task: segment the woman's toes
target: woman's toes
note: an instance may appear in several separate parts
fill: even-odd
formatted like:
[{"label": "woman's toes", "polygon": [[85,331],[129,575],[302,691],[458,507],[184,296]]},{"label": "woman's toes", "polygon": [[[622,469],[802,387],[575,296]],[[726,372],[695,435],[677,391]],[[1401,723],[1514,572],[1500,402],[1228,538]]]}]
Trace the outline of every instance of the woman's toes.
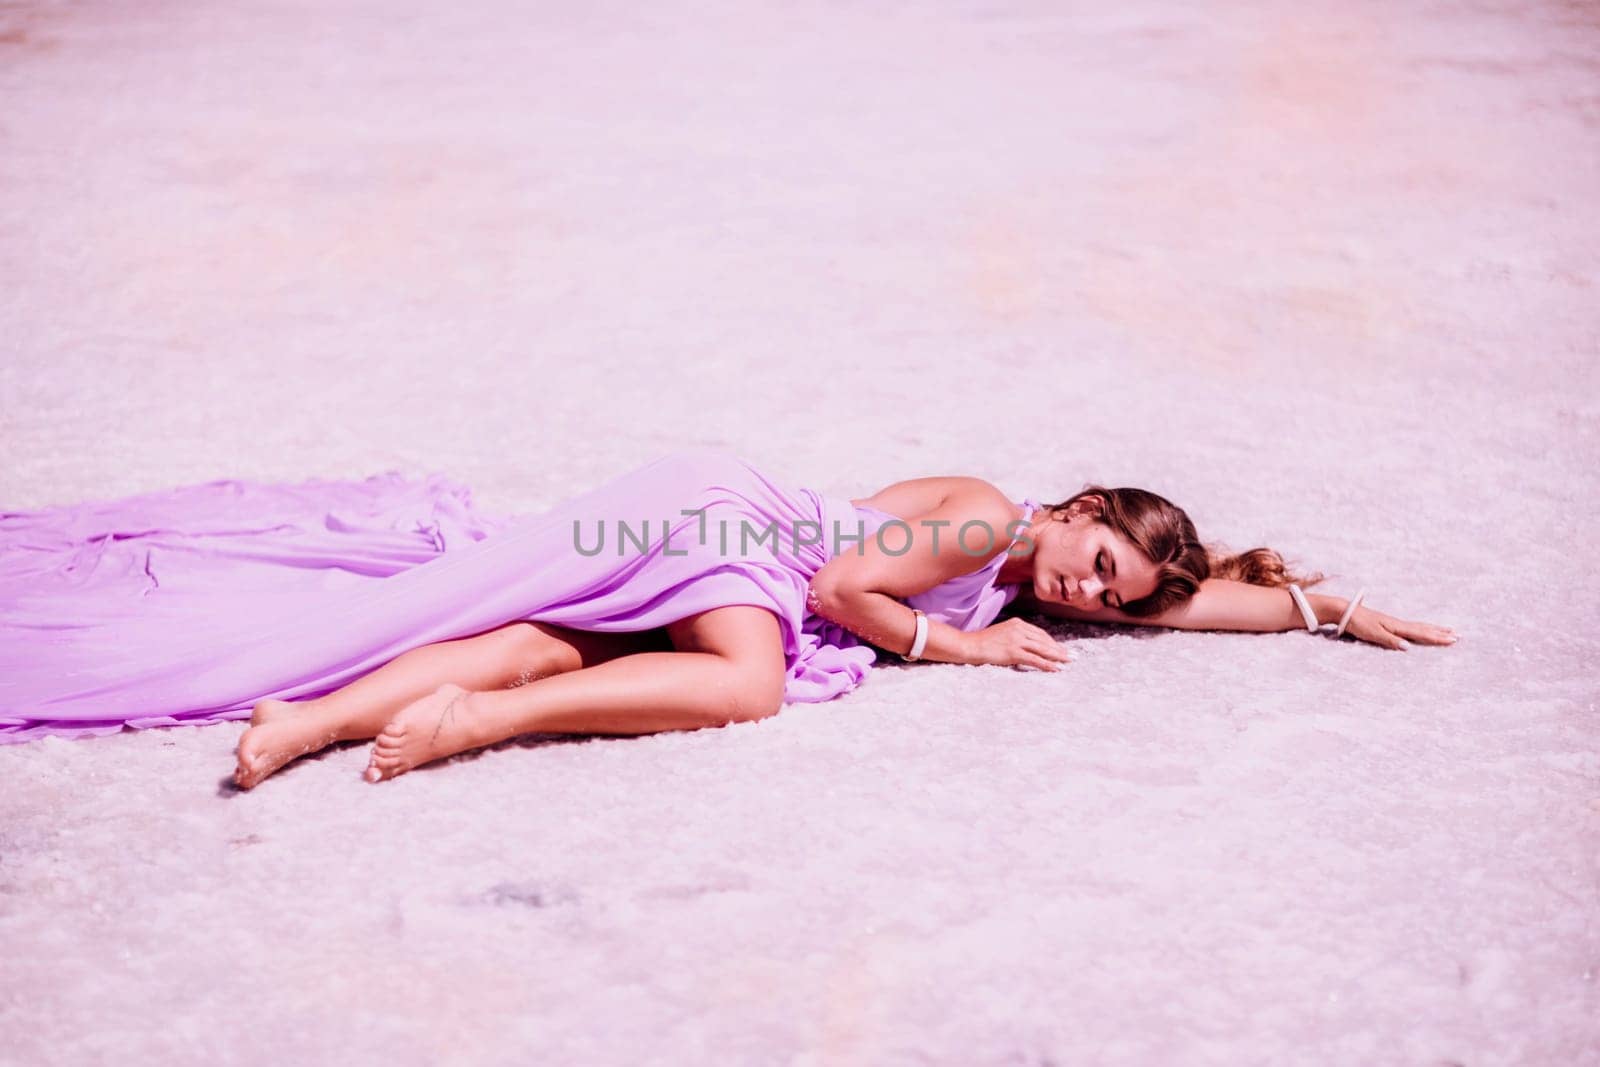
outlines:
[{"label": "woman's toes", "polygon": [[369,781],[377,781],[393,777],[400,765],[400,754],[398,748],[384,745],[381,738],[374,748],[365,775]]},{"label": "woman's toes", "polygon": [[388,758],[375,761],[369,770],[369,775],[375,773],[378,777],[370,779],[374,781],[391,779],[405,769],[401,761],[397,758]]}]

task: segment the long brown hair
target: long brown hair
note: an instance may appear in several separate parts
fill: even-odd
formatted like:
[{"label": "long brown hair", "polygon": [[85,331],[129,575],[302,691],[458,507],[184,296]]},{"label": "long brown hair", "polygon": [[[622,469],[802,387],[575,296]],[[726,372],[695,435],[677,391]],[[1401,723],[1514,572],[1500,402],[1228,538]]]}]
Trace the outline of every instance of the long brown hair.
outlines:
[{"label": "long brown hair", "polygon": [[1051,512],[1063,512],[1074,503],[1094,497],[1102,505],[1099,519],[1129,541],[1157,566],[1158,585],[1151,595],[1125,604],[1119,610],[1133,617],[1148,617],[1182,604],[1196,593],[1206,578],[1221,578],[1270,587],[1282,587],[1292,584],[1311,586],[1326,579],[1317,571],[1304,576],[1291,571],[1282,556],[1271,548],[1259,547],[1235,554],[1220,545],[1202,545],[1192,521],[1183,510],[1157,494],[1135,488],[1110,488],[1092,484],[1063,503],[1047,506]]}]

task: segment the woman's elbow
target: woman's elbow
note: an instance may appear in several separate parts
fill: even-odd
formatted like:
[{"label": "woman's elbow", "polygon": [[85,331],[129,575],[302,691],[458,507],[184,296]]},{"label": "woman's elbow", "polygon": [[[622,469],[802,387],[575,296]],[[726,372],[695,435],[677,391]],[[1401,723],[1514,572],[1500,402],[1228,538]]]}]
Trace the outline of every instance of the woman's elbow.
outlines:
[{"label": "woman's elbow", "polygon": [[820,573],[811,578],[808,584],[806,599],[807,608],[813,613],[834,621],[847,612],[847,605],[858,599],[864,591],[855,585]]},{"label": "woman's elbow", "polygon": [[810,577],[806,593],[806,605],[809,612],[830,618],[829,610],[839,599],[838,583],[832,579],[819,574]]}]

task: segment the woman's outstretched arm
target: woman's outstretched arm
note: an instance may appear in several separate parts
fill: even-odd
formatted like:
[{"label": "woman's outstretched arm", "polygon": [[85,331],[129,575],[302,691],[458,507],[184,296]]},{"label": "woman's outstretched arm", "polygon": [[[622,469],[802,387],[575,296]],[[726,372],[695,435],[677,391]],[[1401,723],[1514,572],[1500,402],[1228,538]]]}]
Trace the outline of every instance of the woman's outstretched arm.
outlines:
[{"label": "woman's outstretched arm", "polygon": [[[1288,590],[1214,578],[1203,581],[1195,595],[1182,604],[1153,616],[1135,617],[1111,608],[1080,610],[1053,603],[1041,603],[1029,597],[1025,606],[1054,617],[1076,620],[1162,626],[1181,629],[1265,632],[1291,631],[1305,626]],[[1450,628],[1398,619],[1368,608],[1363,603],[1352,616],[1346,632],[1362,640],[1392,649],[1405,649],[1407,641],[1448,646],[1455,638]],[[1348,604],[1347,598],[1307,592],[1307,598],[1320,624],[1337,623]]]}]

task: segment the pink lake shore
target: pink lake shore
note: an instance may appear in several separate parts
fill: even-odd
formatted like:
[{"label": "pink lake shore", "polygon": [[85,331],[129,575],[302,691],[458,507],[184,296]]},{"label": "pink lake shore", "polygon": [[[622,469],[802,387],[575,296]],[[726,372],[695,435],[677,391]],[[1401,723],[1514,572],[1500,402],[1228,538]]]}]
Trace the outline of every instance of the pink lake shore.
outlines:
[{"label": "pink lake shore", "polygon": [[1019,499],[1061,500],[1089,482],[1149,487],[1188,508],[1206,540],[1275,547],[1384,611],[1455,627],[1458,646],[1398,653],[1320,638],[1054,626],[1075,660],[1061,673],[884,662],[857,692],[756,723],[641,738],[531,738],[370,787],[364,745],[333,749],[240,796],[225,791],[239,722],[0,746],[0,1060],[17,1063],[382,1061],[613,1064],[1600,1064],[1600,729],[1597,725],[1600,280],[1600,16],[1579,3],[1190,5],[1144,0],[1106,10],[1041,3],[443,7],[402,2],[335,5],[0,4],[0,510],[21,511],[227,478],[449,477],[493,515],[539,511],[680,446],[728,448],[796,483],[852,498],[921,474],[977,474]]}]

